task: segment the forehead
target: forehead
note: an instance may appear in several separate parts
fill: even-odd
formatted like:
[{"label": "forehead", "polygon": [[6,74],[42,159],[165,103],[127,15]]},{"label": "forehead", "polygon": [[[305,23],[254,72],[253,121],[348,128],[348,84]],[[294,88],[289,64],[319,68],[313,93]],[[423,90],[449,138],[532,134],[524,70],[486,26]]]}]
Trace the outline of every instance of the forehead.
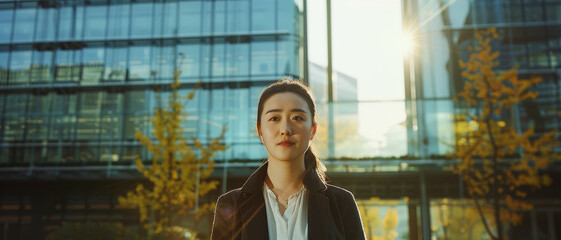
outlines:
[{"label": "forehead", "polygon": [[264,103],[263,108],[264,112],[268,112],[266,111],[272,109],[291,110],[297,108],[305,110],[308,114],[311,111],[306,101],[302,97],[297,94],[290,92],[283,92],[281,93],[277,93],[268,98]]}]

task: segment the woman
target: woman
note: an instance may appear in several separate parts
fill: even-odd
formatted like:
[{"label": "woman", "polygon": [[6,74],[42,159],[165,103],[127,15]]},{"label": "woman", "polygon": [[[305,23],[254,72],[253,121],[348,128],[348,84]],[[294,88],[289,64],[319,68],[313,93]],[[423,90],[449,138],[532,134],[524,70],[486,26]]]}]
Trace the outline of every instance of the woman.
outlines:
[{"label": "woman", "polygon": [[211,239],[353,239],[366,239],[357,206],[352,194],[348,191],[325,183],[325,167],[313,153],[309,145],[317,129],[315,102],[309,89],[301,83],[293,80],[282,79],[266,88],[261,94],[258,104],[256,129],[268,152],[268,161],[252,174],[242,187],[231,191],[219,197],[216,207]]}]

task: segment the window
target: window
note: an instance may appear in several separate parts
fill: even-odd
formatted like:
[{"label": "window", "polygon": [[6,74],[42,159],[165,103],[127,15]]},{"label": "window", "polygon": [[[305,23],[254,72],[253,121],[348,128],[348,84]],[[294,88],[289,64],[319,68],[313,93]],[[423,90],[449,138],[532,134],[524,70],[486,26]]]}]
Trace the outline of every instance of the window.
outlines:
[{"label": "window", "polygon": [[152,19],[153,3],[142,3],[140,4],[132,4],[132,17],[131,36],[136,37],[148,37],[152,35],[152,27],[153,23]]},{"label": "window", "polygon": [[81,56],[81,50],[67,50],[59,49],[56,53],[56,81],[60,81],[64,82],[69,81],[78,81],[80,77],[80,67],[79,63]]},{"label": "window", "polygon": [[[214,7],[213,26],[213,30],[212,30],[214,33],[223,34],[226,32],[226,1],[224,0],[217,0],[215,1],[214,2]],[[206,4],[205,8],[211,6],[210,4]],[[206,11],[205,14],[209,14]],[[205,21],[207,18],[206,17],[205,15]]]},{"label": "window", "polygon": [[107,5],[97,6],[91,5],[86,7],[86,14],[85,33],[84,35],[85,39],[103,39],[105,36],[107,21]]},{"label": "window", "polygon": [[[156,3],[155,8],[155,31],[155,35],[166,36],[175,36],[178,31],[177,27],[177,22],[178,2],[167,2],[165,3]],[[183,13],[180,14],[183,15]]]},{"label": "window", "polygon": [[37,83],[52,82],[53,80],[53,70],[52,66],[53,58],[53,51],[39,51],[35,50],[33,56],[33,62],[31,66],[31,82],[39,82]]},{"label": "window", "polygon": [[10,53],[7,48],[5,49],[0,49],[0,86],[4,86],[8,84],[8,73],[9,71],[8,66],[8,62]]},{"label": "window", "polygon": [[201,31],[201,19],[202,1],[183,1],[179,3],[180,12],[179,19],[179,26],[178,30],[180,35],[184,35],[193,36],[199,34]]},{"label": "window", "polygon": [[221,42],[216,41],[213,45],[212,67],[212,76],[224,76],[225,74],[225,52],[226,42],[225,44],[221,38]]},{"label": "window", "polygon": [[6,43],[10,42],[11,38],[12,30],[12,23],[14,11],[11,9],[3,9],[4,5],[0,5],[0,43]]},{"label": "window", "polygon": [[249,43],[241,42],[230,42],[227,46],[226,60],[227,64],[227,76],[247,76],[249,72]]},{"label": "window", "polygon": [[150,66],[151,48],[149,43],[143,43],[147,46],[131,46],[129,51],[130,55],[129,60],[129,80],[146,80],[150,79]]},{"label": "window", "polygon": [[129,32],[129,25],[130,5],[126,4],[118,4],[109,6],[109,14],[110,22],[108,32],[108,37],[127,37]]},{"label": "window", "polygon": [[104,78],[107,81],[124,81],[126,76],[127,64],[127,48],[123,45],[117,45],[119,46],[110,47],[106,48],[106,54]]},{"label": "window", "polygon": [[249,32],[249,15],[250,17],[249,10],[250,8],[248,0],[234,0],[232,1],[228,1],[227,15],[228,17],[227,25],[227,30],[229,33],[238,32]]},{"label": "window", "polygon": [[87,48],[83,48],[82,69],[83,67],[82,76],[82,82],[91,83],[95,83],[101,81],[104,72],[105,64],[105,50],[102,44],[96,45],[92,44]]},{"label": "window", "polygon": [[181,44],[177,46],[178,50],[178,57],[181,53],[183,56],[183,61],[180,67],[182,73],[179,77],[183,79],[186,78],[194,78],[199,76],[200,66],[200,46],[197,41],[192,43],[187,43]]},{"label": "window", "polygon": [[36,9],[34,8],[23,8],[21,9],[17,9],[15,18],[14,27],[13,38],[13,42],[31,42],[33,39],[33,34],[35,29],[35,25]]},{"label": "window", "polygon": [[252,63],[251,68],[251,75],[258,75],[275,74],[275,60],[276,54],[275,47],[275,43],[272,39],[268,38],[263,38],[261,39],[255,38],[255,41],[251,42],[251,59]]},{"label": "window", "polygon": [[38,8],[38,17],[37,22],[36,35],[35,39],[39,41],[54,41],[55,37],[56,30],[55,29],[57,23],[56,20],[57,14],[56,9],[52,8]]},{"label": "window", "polygon": [[277,4],[272,4],[271,1],[265,0],[252,0],[252,16],[251,31],[274,31],[276,26],[275,25],[275,5]]},{"label": "window", "polygon": [[12,52],[10,60],[10,65],[9,84],[23,84],[28,82],[31,62],[32,56],[32,52],[29,46],[22,46]]},{"label": "window", "polygon": [[[174,46],[154,46],[154,56],[152,59],[152,69],[156,69],[156,78],[158,79],[171,80],[173,77],[175,66],[174,67],[176,58],[175,54],[176,54]],[[165,42],[164,45],[168,45]]]}]

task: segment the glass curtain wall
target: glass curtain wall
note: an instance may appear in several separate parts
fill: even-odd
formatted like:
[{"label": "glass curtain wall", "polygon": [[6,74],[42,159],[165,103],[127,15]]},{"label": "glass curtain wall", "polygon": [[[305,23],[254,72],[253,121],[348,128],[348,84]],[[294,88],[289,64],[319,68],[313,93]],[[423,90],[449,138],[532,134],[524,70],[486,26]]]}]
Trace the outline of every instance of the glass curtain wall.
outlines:
[{"label": "glass curtain wall", "polygon": [[0,137],[2,142],[0,160],[1,164],[91,164],[109,162],[129,164],[142,149],[134,137],[136,130],[151,135],[151,118],[157,97],[164,97],[168,92],[156,93],[151,86],[171,84],[174,71],[182,70],[180,94],[188,94],[196,82],[203,81],[203,87],[197,90],[193,100],[183,103],[190,115],[184,123],[185,137],[197,137],[205,141],[218,135],[223,124],[228,128],[225,139],[230,148],[219,156],[220,160],[262,160],[266,155],[255,133],[254,127],[257,96],[265,86],[285,75],[302,76],[302,7],[292,1],[236,0],[203,1],[62,1],[52,4],[41,2],[0,2],[0,96],[1,122]]}]

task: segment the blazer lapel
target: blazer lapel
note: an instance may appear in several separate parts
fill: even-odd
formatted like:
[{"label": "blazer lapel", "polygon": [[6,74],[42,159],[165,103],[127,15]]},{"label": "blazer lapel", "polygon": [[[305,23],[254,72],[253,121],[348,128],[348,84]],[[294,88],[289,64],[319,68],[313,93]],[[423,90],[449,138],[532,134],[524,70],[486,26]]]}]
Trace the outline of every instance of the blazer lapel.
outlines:
[{"label": "blazer lapel", "polygon": [[244,192],[245,197],[241,205],[241,213],[243,227],[241,228],[244,229],[241,234],[242,239],[268,239],[268,226],[263,194],[259,192],[255,192],[251,194]]}]

